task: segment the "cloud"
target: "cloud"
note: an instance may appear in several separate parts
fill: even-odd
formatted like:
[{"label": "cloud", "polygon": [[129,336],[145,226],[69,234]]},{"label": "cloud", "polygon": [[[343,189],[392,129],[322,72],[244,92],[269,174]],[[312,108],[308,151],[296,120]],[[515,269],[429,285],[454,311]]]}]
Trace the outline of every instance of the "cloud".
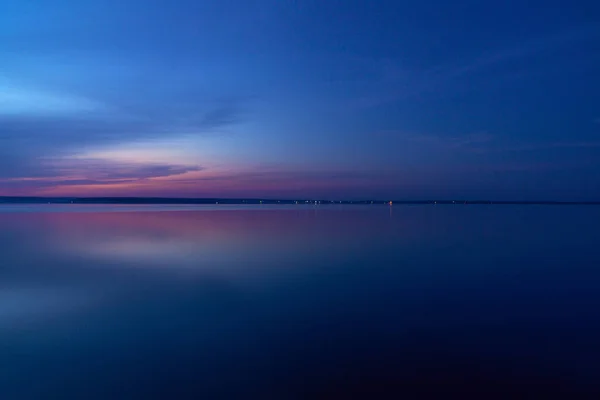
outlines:
[{"label": "cloud", "polygon": [[57,168],[52,177],[39,177],[32,179],[0,180],[0,188],[10,188],[21,195],[82,196],[154,196],[215,197],[298,197],[357,196],[376,197],[380,194],[403,183],[417,179],[410,171],[385,171],[338,169],[333,168],[320,171],[282,165],[256,165],[234,170],[204,169],[200,167],[176,165],[159,165],[147,166],[127,164],[110,166],[88,160],[85,175],[70,175],[83,169],[76,164]]},{"label": "cloud", "polygon": [[0,82],[0,116],[29,115],[27,114],[42,115],[51,115],[70,114],[76,112],[91,112],[102,108],[101,105],[82,97],[65,95],[37,90],[17,88]]},{"label": "cloud", "polygon": [[131,180],[146,179],[179,175],[188,172],[201,170],[201,167],[195,166],[164,164],[154,164],[118,163],[102,160],[84,159],[82,160],[65,160],[57,164],[54,169],[57,175],[82,174],[88,176],[92,176],[96,179],[101,180],[105,180],[126,179]]},{"label": "cloud", "polygon": [[173,106],[140,107],[135,112],[93,113],[83,115],[59,116],[20,115],[16,116],[0,115],[0,141],[3,149],[19,150],[20,145],[26,150],[63,148],[67,147],[76,148],[82,145],[133,141],[137,139],[156,138],[166,135],[189,134],[206,134],[238,122],[241,115],[236,105],[227,103],[204,107],[200,105],[196,108],[190,107],[177,109]]},{"label": "cloud", "polygon": [[468,149],[492,146],[497,139],[496,135],[484,131],[482,132],[476,132],[468,134],[446,136],[442,135],[428,134],[401,133],[399,137],[412,144],[423,145],[431,148],[435,147],[435,148],[452,150],[463,149]]},{"label": "cloud", "polygon": [[515,60],[534,56],[543,52],[551,50],[561,49],[591,37],[597,37],[600,31],[596,26],[591,26],[581,26],[576,29],[557,33],[528,40],[513,46],[483,54],[479,57],[459,65],[445,69],[444,75],[451,77],[456,77],[477,72],[495,65]]},{"label": "cloud", "polygon": [[456,151],[460,150],[470,152],[479,152],[483,153],[492,152],[522,152],[540,150],[579,148],[600,148],[600,141],[559,141],[527,142],[508,139],[486,132],[479,132],[470,134],[449,136],[426,134],[400,134],[405,140],[413,144],[422,145],[431,149],[435,148]]},{"label": "cloud", "polygon": [[20,171],[16,171],[14,175],[9,177],[0,177],[0,186],[10,189],[39,188],[62,186],[93,185],[114,185],[139,182],[156,178],[163,178],[180,175],[190,172],[203,170],[200,166],[188,165],[158,164],[113,162],[105,160],[83,159],[59,159],[46,162],[36,168],[29,168],[29,174],[24,174]]},{"label": "cloud", "polygon": [[570,148],[600,148],[600,141],[573,141],[571,142],[560,142],[538,143],[527,143],[516,145],[512,147],[500,148],[497,150],[506,151],[524,151],[546,149],[552,149],[561,148],[565,149]]},{"label": "cloud", "polygon": [[[366,196],[383,190],[397,187],[417,179],[411,171],[399,170],[378,170],[331,168],[318,170],[309,170],[300,166],[278,165],[257,165],[242,170],[224,171],[209,171],[205,174],[188,176],[174,177],[168,180],[169,187],[172,192],[197,197],[229,196],[234,197],[262,196],[287,197],[323,196],[325,197],[343,193],[352,196]],[[147,190],[154,190],[150,186]]]},{"label": "cloud", "polygon": [[[47,26],[40,30],[40,23],[31,21],[26,30],[10,18],[0,28],[0,35],[10,39],[15,48],[0,56],[1,71],[0,76],[0,176],[15,175],[6,171],[20,170],[20,174],[28,174],[49,157],[57,158],[88,152],[97,148],[135,147],[136,143],[165,140],[176,142],[179,138],[231,133],[232,127],[245,121],[248,102],[251,97],[230,83],[210,62],[199,60],[195,52],[181,52],[182,62],[172,62],[170,44],[163,42],[164,30],[156,31],[161,40],[139,41],[137,48],[144,47],[151,51],[145,55],[133,51],[120,54],[121,46],[135,35],[144,35],[145,29],[131,29],[128,18],[150,9],[126,10],[120,27],[129,33],[124,36],[112,23],[98,23],[97,18],[113,18],[120,14],[111,7],[91,11],[86,6],[78,9],[90,18],[90,24],[82,24],[80,18],[71,18],[71,6],[32,10]],[[16,5],[15,19],[34,15]],[[95,38],[74,52],[72,47],[92,39],[90,35]],[[48,16],[60,13],[55,19]]]},{"label": "cloud", "polygon": [[[450,91],[454,92],[463,90],[467,88],[472,89],[474,85],[456,85],[456,83],[493,69],[499,65],[515,64],[520,61],[527,60],[549,53],[557,54],[571,47],[588,39],[600,37],[600,29],[594,25],[586,25],[577,29],[564,31],[523,41],[507,47],[492,49],[484,53],[465,58],[455,63],[440,64],[427,68],[417,70],[405,68],[397,61],[388,58],[368,61],[362,60],[357,62],[366,67],[368,71],[378,77],[371,86],[371,90],[361,96],[352,98],[349,105],[356,108],[370,108],[397,101],[410,99],[424,95],[434,93],[438,97],[444,92]],[[494,85],[501,85],[516,78],[520,79],[530,74],[531,70],[525,71],[528,67],[522,66],[522,70],[516,73],[514,71],[501,73],[494,78],[478,84],[474,87],[480,87]],[[545,71],[535,71],[537,75],[548,72],[548,64],[544,64]],[[571,60],[568,58],[562,58],[563,62]]]},{"label": "cloud", "polygon": [[[116,150],[125,145],[134,149],[137,143],[163,139],[173,142],[183,137],[203,136],[228,132],[228,128],[242,120],[242,108],[237,100],[208,100],[198,93],[197,97],[190,95],[183,99],[161,98],[158,93],[153,99],[140,98],[130,103],[125,97],[120,104],[113,104],[109,110],[82,113],[76,110],[69,114],[62,113],[51,115],[41,115],[37,112],[15,115],[0,114],[0,178],[59,176],[64,173],[60,168],[67,168],[66,164],[57,163],[59,159],[85,153],[89,149],[110,147]],[[71,158],[68,163],[68,168],[80,168],[79,175],[86,176],[92,173],[96,176],[103,171],[107,173],[106,179],[117,179],[120,171],[132,171],[132,178],[137,179],[176,174],[179,168],[197,168],[160,164],[154,165],[151,160],[144,166],[117,164],[91,159],[76,164]]]},{"label": "cloud", "polygon": [[522,152],[557,149],[584,149],[582,148],[593,149],[600,148],[600,141],[578,141],[550,142],[517,142],[504,141],[502,142],[497,142],[492,145],[481,147],[474,147],[469,150],[480,152],[494,152],[498,153],[507,152]]}]

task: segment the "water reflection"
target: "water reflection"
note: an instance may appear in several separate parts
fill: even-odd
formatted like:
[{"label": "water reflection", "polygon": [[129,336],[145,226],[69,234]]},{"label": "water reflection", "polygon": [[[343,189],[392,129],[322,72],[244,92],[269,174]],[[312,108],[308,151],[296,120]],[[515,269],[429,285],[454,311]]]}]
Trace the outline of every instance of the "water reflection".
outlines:
[{"label": "water reflection", "polygon": [[519,208],[393,207],[352,208],[231,210],[120,212],[57,212],[0,213],[0,399],[59,398],[255,398],[260,399],[361,398],[433,395],[431,391],[478,396],[553,393],[559,389],[580,397],[593,389],[586,384],[598,381],[596,340],[600,332],[598,283],[600,279],[597,229],[600,213],[590,208]]},{"label": "water reflection", "polygon": [[70,288],[58,287],[51,288],[45,287],[34,287],[30,286],[20,287],[10,287],[0,288],[0,330],[5,330],[19,328],[34,321],[44,320],[75,309],[84,303],[88,297],[90,293],[84,293],[80,290],[70,290]]},{"label": "water reflection", "polygon": [[389,232],[390,225],[383,224],[385,215],[383,210],[379,213],[367,213],[359,210],[318,214],[312,209],[297,211],[208,211],[202,212],[184,211],[180,212],[84,213],[57,213],[4,216],[4,224],[18,227],[22,232],[24,228],[31,228],[19,239],[29,241],[35,236],[36,248],[40,247],[57,255],[117,261],[125,263],[158,264],[168,264],[174,267],[190,263],[201,269],[200,260],[206,268],[215,263],[250,262],[265,261],[276,256],[295,257],[299,254],[316,253],[333,249],[352,248],[370,237],[375,232]]}]

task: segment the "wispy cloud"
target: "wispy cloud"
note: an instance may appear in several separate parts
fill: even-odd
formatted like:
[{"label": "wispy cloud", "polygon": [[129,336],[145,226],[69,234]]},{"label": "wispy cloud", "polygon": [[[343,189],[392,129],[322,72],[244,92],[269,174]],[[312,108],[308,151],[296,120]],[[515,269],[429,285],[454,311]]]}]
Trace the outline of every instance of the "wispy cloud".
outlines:
[{"label": "wispy cloud", "polygon": [[115,185],[139,182],[160,178],[172,177],[194,171],[200,171],[202,167],[191,165],[150,164],[130,163],[116,163],[112,161],[96,159],[60,159],[45,162],[37,171],[30,170],[31,175],[16,176],[0,178],[0,186],[6,189],[41,188],[63,186],[96,185]]},{"label": "wispy cloud", "polygon": [[102,105],[87,98],[76,96],[25,88],[21,88],[6,84],[0,81],[0,116],[22,116],[29,115],[40,116],[67,115],[97,111],[103,109]]},{"label": "wispy cloud", "polygon": [[600,148],[600,141],[574,141],[570,142],[566,141],[567,142],[559,142],[537,143],[528,143],[516,144],[511,146],[503,147],[499,147],[493,150],[500,151],[527,151],[549,149],[554,149],[585,148]]},{"label": "wispy cloud", "polygon": [[479,148],[486,147],[493,145],[498,139],[496,135],[483,131],[460,135],[444,135],[409,133],[399,133],[398,136],[411,145],[419,145],[432,148],[455,150]]},{"label": "wispy cloud", "polygon": [[[172,143],[181,138],[201,137],[223,131],[240,121],[243,112],[236,101],[197,101],[198,106],[194,107],[195,102],[191,99],[187,105],[174,101],[162,111],[160,106],[162,99],[142,100],[135,106],[114,105],[111,111],[100,111],[81,113],[74,109],[68,114],[61,113],[50,115],[15,115],[0,115],[0,178],[11,178],[45,176],[60,176],[66,168],[79,169],[78,175],[84,179],[101,180],[107,178],[117,179],[119,176],[107,176],[122,170],[132,172],[132,179],[147,178],[175,173],[179,170],[168,163],[155,164],[161,157],[146,156],[144,165],[120,164],[114,160],[101,161],[85,158],[78,163],[73,159],[61,164],[55,161],[84,153],[89,149],[109,148],[116,152],[122,147],[129,149],[132,156],[139,153],[140,147],[135,143],[146,143],[150,141],[168,139]],[[88,174],[106,174],[106,177],[88,178]],[[48,157],[53,158],[53,162],[48,165]]]},{"label": "wispy cloud", "polygon": [[[155,138],[167,134],[192,134],[203,135],[238,122],[241,114],[240,109],[234,104],[216,104],[208,105],[200,103],[197,108],[191,106],[181,107],[172,106],[154,110],[154,107],[160,108],[158,104],[151,107],[141,107],[133,112],[131,107],[124,112],[116,111],[111,113],[88,113],[84,115],[58,116],[26,116],[0,115],[0,140],[4,149],[28,144],[31,151],[40,146],[45,149],[69,146],[75,147],[86,144],[99,144],[117,141],[122,142],[148,138]],[[120,107],[113,107],[118,111]]]},{"label": "wispy cloud", "polygon": [[580,148],[600,148],[600,140],[576,141],[542,141],[536,142],[508,139],[500,135],[497,135],[486,132],[479,132],[470,134],[449,136],[428,134],[400,134],[407,142],[432,148],[445,149],[449,151],[482,152],[480,153],[495,152],[523,152],[540,150]]},{"label": "wispy cloud", "polygon": [[574,43],[600,35],[600,29],[595,26],[584,26],[574,30],[559,32],[547,36],[539,37],[527,40],[512,47],[491,51],[476,58],[454,66],[448,66],[440,68],[441,74],[449,78],[474,73],[495,65],[515,60],[534,56],[547,51],[554,51],[563,49]]},{"label": "wispy cloud", "polygon": [[[359,108],[366,108],[378,106],[386,103],[418,97],[430,93],[435,93],[439,96],[444,91],[461,89],[451,85],[455,83],[504,64],[525,60],[548,53],[556,55],[573,45],[588,39],[600,37],[600,30],[596,25],[591,26],[584,26],[574,30],[564,31],[549,35],[535,38],[505,48],[495,49],[454,63],[437,65],[428,68],[416,70],[406,68],[397,62],[389,59],[371,61],[369,69],[373,70],[380,77],[371,85],[372,90],[362,96],[355,97],[352,101],[352,105]],[[498,76],[486,84],[499,84],[504,81],[524,77],[526,73],[505,72],[504,76]]]},{"label": "wispy cloud", "polygon": [[85,178],[58,179],[54,177],[12,181],[13,187],[21,189],[35,189],[37,194],[63,196],[87,196],[94,195],[103,196],[122,195],[208,197],[262,197],[266,196],[281,197],[302,197],[309,196],[323,197],[345,195],[356,196],[356,190],[360,191],[362,196],[378,193],[416,179],[407,172],[401,174],[396,171],[367,171],[343,169],[309,170],[287,166],[248,166],[244,169],[232,170],[206,169],[183,166],[154,166],[144,167],[127,165],[108,169],[106,173],[90,174]]}]

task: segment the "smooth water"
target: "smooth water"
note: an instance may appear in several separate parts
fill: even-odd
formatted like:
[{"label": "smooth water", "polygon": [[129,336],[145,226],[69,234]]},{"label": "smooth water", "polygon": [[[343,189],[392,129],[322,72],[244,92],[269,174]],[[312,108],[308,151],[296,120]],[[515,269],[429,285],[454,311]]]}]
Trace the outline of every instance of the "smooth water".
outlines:
[{"label": "smooth water", "polygon": [[489,398],[524,395],[576,398],[599,395],[600,367],[600,206],[383,206],[197,207],[41,206],[6,206],[0,214],[0,399],[338,399],[427,398],[432,395]]}]

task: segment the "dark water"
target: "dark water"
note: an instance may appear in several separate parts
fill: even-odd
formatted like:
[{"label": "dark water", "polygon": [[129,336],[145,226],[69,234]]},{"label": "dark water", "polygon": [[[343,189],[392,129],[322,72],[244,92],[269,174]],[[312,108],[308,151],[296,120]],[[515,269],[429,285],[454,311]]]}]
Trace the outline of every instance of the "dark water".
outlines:
[{"label": "dark water", "polygon": [[327,399],[448,398],[449,394],[467,398],[569,398],[600,397],[600,207],[580,206],[446,206],[237,208],[218,207],[181,211],[151,207],[137,208],[32,206],[0,209],[0,399]]}]

